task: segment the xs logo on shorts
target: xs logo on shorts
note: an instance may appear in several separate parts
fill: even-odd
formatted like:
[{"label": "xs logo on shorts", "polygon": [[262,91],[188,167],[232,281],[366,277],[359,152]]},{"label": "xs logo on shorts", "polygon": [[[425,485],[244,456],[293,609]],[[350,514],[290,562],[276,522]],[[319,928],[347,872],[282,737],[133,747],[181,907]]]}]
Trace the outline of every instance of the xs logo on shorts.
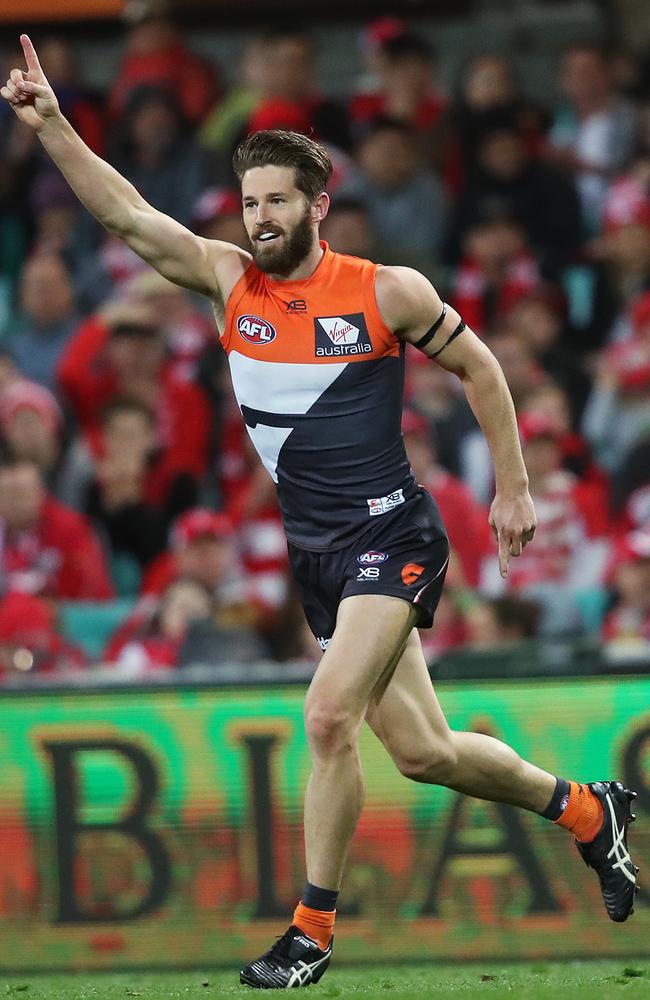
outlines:
[{"label": "xs logo on shorts", "polygon": [[369,566],[367,567],[361,567],[356,580],[359,581],[373,581],[379,579],[380,573],[379,567],[375,566]]}]

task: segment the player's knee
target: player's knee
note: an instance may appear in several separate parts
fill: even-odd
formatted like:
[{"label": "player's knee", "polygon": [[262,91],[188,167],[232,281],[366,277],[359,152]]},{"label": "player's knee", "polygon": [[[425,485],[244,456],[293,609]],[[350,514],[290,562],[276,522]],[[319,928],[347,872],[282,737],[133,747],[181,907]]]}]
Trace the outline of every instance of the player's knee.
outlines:
[{"label": "player's knee", "polygon": [[424,783],[446,784],[456,766],[457,758],[456,750],[451,740],[445,740],[432,745],[423,746],[393,755],[396,764],[403,775],[411,780]]},{"label": "player's knee", "polygon": [[348,709],[331,701],[319,700],[305,706],[305,731],[310,746],[316,755],[326,756],[354,746],[356,741],[359,723]]}]

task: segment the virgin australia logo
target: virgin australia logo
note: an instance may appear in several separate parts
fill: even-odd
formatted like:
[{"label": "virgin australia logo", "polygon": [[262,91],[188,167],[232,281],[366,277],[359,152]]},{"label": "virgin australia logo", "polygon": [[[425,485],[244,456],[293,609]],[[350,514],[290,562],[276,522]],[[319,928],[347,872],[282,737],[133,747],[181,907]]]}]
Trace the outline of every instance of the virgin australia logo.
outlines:
[{"label": "virgin australia logo", "polygon": [[317,357],[328,357],[372,353],[372,346],[368,332],[364,314],[359,313],[340,316],[315,318],[315,353]]}]

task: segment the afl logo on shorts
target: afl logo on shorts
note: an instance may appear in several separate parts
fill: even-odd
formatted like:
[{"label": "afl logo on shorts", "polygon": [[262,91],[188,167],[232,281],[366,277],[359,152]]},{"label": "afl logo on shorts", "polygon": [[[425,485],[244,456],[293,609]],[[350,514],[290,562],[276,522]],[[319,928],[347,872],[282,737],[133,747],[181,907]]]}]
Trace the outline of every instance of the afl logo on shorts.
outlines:
[{"label": "afl logo on shorts", "polygon": [[375,565],[383,562],[387,560],[389,554],[374,550],[370,550],[358,556],[357,560],[360,565]]},{"label": "afl logo on shorts", "polygon": [[263,345],[272,342],[276,337],[276,330],[272,325],[263,319],[253,315],[245,315],[238,318],[237,323],[237,329],[241,337],[247,342],[252,344]]}]

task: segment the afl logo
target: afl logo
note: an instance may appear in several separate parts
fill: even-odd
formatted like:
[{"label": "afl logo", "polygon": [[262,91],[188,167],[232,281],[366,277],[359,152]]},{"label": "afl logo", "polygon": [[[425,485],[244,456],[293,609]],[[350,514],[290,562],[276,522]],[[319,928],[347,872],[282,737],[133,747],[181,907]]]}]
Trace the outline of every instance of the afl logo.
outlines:
[{"label": "afl logo", "polygon": [[358,556],[358,563],[361,565],[373,565],[381,563],[387,560],[389,554],[374,550],[370,550]]},{"label": "afl logo", "polygon": [[237,329],[241,337],[249,343],[261,345],[271,343],[276,337],[276,330],[270,323],[254,315],[246,315],[238,318],[237,323]]}]

